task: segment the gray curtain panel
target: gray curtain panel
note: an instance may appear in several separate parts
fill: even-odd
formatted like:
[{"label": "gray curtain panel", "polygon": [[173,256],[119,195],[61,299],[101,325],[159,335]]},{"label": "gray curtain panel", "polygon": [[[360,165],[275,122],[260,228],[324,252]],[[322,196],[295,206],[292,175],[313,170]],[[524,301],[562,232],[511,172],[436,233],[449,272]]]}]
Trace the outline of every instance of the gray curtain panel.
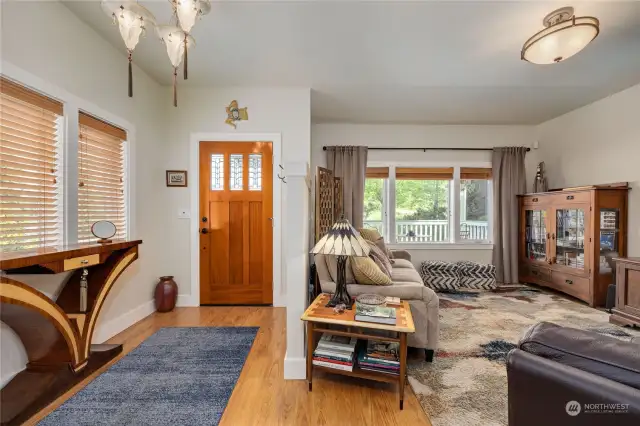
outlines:
[{"label": "gray curtain panel", "polygon": [[334,176],[342,178],[343,190],[343,213],[346,219],[357,229],[363,227],[364,201],[364,189],[365,183],[368,147],[359,146],[331,146],[327,148],[327,168],[333,171]]},{"label": "gray curtain panel", "polygon": [[518,226],[519,216],[517,196],[526,192],[525,158],[526,152],[526,147],[497,147],[493,149],[492,162],[493,184],[493,210],[494,214],[493,235],[494,246],[493,251],[493,263],[496,267],[496,279],[499,284],[518,284]]}]

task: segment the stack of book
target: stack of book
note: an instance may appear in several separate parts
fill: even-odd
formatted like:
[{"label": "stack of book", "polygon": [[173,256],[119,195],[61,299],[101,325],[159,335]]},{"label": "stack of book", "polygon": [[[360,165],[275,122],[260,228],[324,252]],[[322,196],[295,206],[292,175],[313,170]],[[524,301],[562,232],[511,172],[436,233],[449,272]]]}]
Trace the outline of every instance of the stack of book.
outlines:
[{"label": "stack of book", "polygon": [[353,371],[355,346],[357,342],[357,338],[353,337],[331,335],[323,334],[313,355],[313,364],[324,367],[347,371]]},{"label": "stack of book", "polygon": [[399,375],[400,366],[399,357],[399,343],[389,342],[383,342],[368,340],[365,345],[361,345],[358,354],[358,365],[360,369],[385,373]]},{"label": "stack of book", "polygon": [[363,304],[357,301],[356,302],[356,311],[355,320],[358,321],[368,322],[391,325],[396,325],[396,308],[383,306],[369,305]]}]

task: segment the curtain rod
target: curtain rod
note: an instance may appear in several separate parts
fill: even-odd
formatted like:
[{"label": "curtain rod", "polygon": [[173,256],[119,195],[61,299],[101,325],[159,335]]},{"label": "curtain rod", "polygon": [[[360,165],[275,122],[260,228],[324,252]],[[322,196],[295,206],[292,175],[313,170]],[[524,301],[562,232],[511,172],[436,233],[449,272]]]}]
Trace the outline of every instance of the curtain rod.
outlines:
[{"label": "curtain rod", "polygon": [[[463,151],[492,151],[494,148],[449,148],[437,147],[421,148],[415,147],[411,148],[395,147],[369,147],[368,150],[420,150],[425,152],[428,150],[440,150]],[[327,150],[327,146],[323,146],[323,150],[325,151]],[[528,152],[532,149],[526,147],[526,151]]]}]

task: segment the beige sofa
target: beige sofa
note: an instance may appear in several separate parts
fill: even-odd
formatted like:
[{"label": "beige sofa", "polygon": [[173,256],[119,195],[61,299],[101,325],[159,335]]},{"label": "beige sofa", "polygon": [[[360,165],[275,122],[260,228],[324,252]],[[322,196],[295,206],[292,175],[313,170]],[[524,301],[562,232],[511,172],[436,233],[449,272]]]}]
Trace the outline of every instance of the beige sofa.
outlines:
[{"label": "beige sofa", "polygon": [[[409,302],[416,329],[415,333],[408,335],[408,346],[425,349],[426,360],[431,361],[438,344],[439,322],[439,298],[433,290],[425,286],[419,274],[411,262],[411,255],[405,251],[393,251],[394,259],[392,277],[393,285],[387,286],[363,285],[354,283],[347,272],[347,287],[349,294],[353,297],[365,293],[373,293],[388,296],[398,297]],[[336,276],[335,269],[330,273],[326,255],[316,255],[315,260],[318,275],[322,291],[326,293],[334,293],[336,285],[331,276]],[[334,269],[336,263],[332,262]],[[351,265],[347,262],[347,268]]]}]

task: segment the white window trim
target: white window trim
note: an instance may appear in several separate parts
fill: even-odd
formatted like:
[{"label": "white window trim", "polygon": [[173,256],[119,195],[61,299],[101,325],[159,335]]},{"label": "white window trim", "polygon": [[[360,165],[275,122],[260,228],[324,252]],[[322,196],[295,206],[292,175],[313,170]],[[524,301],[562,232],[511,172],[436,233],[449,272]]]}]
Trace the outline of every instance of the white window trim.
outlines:
[{"label": "white window trim", "polygon": [[2,61],[2,74],[13,80],[25,86],[63,103],[63,119],[64,126],[61,139],[62,147],[63,180],[61,189],[64,201],[63,206],[63,240],[65,244],[77,243],[78,209],[78,160],[77,162],[79,133],[78,115],[81,110],[124,129],[127,133],[127,140],[125,146],[125,211],[127,227],[125,239],[134,239],[136,234],[135,213],[135,168],[135,146],[136,133],[135,126],[123,118],[103,109],[92,103],[74,95],[61,88],[26,71],[6,61]]},{"label": "white window trim", "polygon": [[389,241],[388,246],[392,249],[425,250],[440,250],[455,249],[468,250],[493,249],[493,199],[492,184],[488,184],[487,197],[487,203],[489,211],[488,220],[488,240],[460,240],[460,168],[465,167],[492,168],[492,164],[488,162],[475,162],[469,161],[453,162],[454,172],[454,178],[450,183],[449,217],[451,234],[449,242],[430,242],[396,243],[395,210],[395,171],[397,167],[452,167],[452,162],[426,162],[398,161],[368,161],[367,167],[389,167],[389,178],[385,180],[385,184],[383,188],[383,218],[385,239]]}]

